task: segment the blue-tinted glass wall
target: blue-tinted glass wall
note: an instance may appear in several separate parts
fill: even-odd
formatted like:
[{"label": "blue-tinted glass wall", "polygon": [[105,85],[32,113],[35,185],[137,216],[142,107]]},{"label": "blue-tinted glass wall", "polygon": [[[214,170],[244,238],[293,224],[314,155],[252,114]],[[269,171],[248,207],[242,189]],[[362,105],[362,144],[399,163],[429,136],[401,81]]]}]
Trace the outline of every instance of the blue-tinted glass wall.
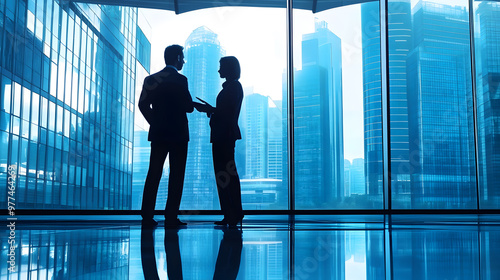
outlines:
[{"label": "blue-tinted glass wall", "polygon": [[[2,1],[1,12],[2,63],[1,108],[1,149],[10,152],[2,153],[0,181],[5,182],[5,167],[12,164],[17,165],[19,178],[17,184],[16,200],[18,208],[126,209],[130,208],[131,194],[131,162],[134,101],[137,9],[80,4],[61,6],[55,1],[30,1]],[[0,197],[5,201],[5,194]]]},{"label": "blue-tinted glass wall", "polygon": [[478,159],[480,186],[480,208],[498,208],[500,204],[500,122],[500,55],[499,51],[500,45],[500,6],[499,2],[487,1],[475,1],[475,25],[476,61],[475,65],[477,82],[476,81],[478,114],[477,119],[478,133],[479,161]]},{"label": "blue-tinted glass wall", "polygon": [[366,201],[367,208],[382,208],[383,188],[382,183],[383,173],[382,132],[382,114],[380,53],[381,49],[380,40],[379,2],[371,2],[361,5],[362,43],[363,81],[364,146],[366,185],[360,194],[370,199]]}]

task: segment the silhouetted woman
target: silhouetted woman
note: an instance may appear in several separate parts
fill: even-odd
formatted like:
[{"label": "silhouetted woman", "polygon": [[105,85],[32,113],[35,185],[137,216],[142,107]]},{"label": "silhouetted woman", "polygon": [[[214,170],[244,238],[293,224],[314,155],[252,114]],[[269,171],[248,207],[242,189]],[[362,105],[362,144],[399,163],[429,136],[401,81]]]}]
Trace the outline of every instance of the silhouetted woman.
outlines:
[{"label": "silhouetted woman", "polygon": [[213,107],[208,104],[195,103],[196,109],[201,112],[206,112],[210,120],[211,133],[210,138],[212,145],[213,161],[217,187],[221,209],[224,216],[224,220],[215,222],[218,225],[224,225],[235,226],[242,221],[243,217],[241,198],[241,191],[240,180],[237,171],[234,158],[236,140],[241,139],[241,135],[238,122],[243,96],[243,88],[238,80],[240,77],[240,66],[238,60],[232,56],[220,58],[220,66],[219,73],[221,78],[227,79],[223,84],[223,88],[219,93],[216,100],[216,107]]}]

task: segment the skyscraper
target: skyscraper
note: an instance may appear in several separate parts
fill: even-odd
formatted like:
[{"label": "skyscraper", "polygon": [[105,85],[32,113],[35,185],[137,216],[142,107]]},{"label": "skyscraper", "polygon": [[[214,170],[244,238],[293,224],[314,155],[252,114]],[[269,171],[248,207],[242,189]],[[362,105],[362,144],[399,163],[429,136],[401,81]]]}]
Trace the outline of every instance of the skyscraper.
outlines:
[{"label": "skyscraper", "polygon": [[314,33],[304,35],[302,42],[302,70],[295,72],[295,179],[297,208],[332,208],[332,203],[342,197],[344,184],[343,175],[343,130],[342,107],[341,42],[339,38],[327,28],[326,22],[317,22]]},{"label": "skyscraper", "polygon": [[256,93],[245,96],[244,101],[244,111],[242,123],[245,134],[244,140],[247,153],[245,157],[245,170],[243,173],[243,178],[248,179],[257,179],[268,178],[268,106],[268,97]]},{"label": "skyscraper", "polygon": [[350,170],[350,176],[351,194],[364,195],[366,194],[365,171],[364,166],[364,159],[360,158],[355,158],[352,162]]},{"label": "skyscraper", "polygon": [[268,178],[278,179],[282,180],[283,176],[283,144],[282,133],[283,129],[282,125],[282,101],[270,100],[270,104],[268,110]]},{"label": "skyscraper", "polygon": [[500,115],[500,56],[498,52],[498,47],[500,44],[500,35],[497,28],[500,24],[500,3],[483,1],[477,7],[476,12],[476,62],[478,121],[479,174],[481,190],[480,195],[480,199],[482,203],[482,207],[489,208],[496,208],[500,203],[500,152],[498,147],[500,147],[500,131],[498,131]]},{"label": "skyscraper", "polygon": [[[109,209],[131,209],[133,121],[136,71],[138,65],[149,65],[149,57],[140,54],[139,48],[148,48],[147,37],[137,37],[138,24],[136,8],[74,3],[60,5],[58,1],[6,1],[0,10],[2,20],[0,24],[1,49],[0,148],[3,152],[0,156],[0,185],[6,185],[6,166],[16,166],[19,176],[16,194],[16,208]],[[5,193],[0,196],[0,201],[5,201]]]},{"label": "skyscraper", "polygon": [[408,93],[409,146],[412,157],[411,181],[412,187],[411,204],[401,201],[407,206],[414,208],[477,208],[476,201],[474,137],[471,77],[470,40],[467,8],[463,6],[452,6],[427,2],[420,2],[413,8],[412,15],[413,21],[412,32],[413,48],[409,54],[407,61]]},{"label": "skyscraper", "polygon": [[350,177],[351,171],[351,164],[349,160],[345,159],[344,162],[344,197],[349,197],[351,194],[351,175]]},{"label": "skyscraper", "polygon": [[[411,23],[411,0],[406,0],[400,1],[389,1],[388,6],[389,46],[389,75],[390,81],[389,88],[391,109],[390,113],[392,178],[393,190],[408,189],[409,179],[408,116],[406,59],[411,47],[411,28],[407,28]],[[371,201],[375,201],[374,207],[380,207],[382,202],[383,157],[382,134],[382,104],[380,54],[380,37],[379,4],[375,2],[361,4],[363,38],[362,39],[363,65],[363,90],[364,101],[363,110],[364,114],[365,168],[367,188],[363,193],[369,195]]]},{"label": "skyscraper", "polygon": [[[475,194],[472,184],[474,180],[474,163],[472,102],[470,69],[468,15],[465,7],[458,5],[451,6],[422,1],[411,7],[410,1],[389,1],[389,70],[391,154],[392,198],[394,208],[464,208],[473,207]],[[382,125],[380,79],[380,44],[376,42],[380,27],[376,24],[370,11],[375,3],[362,4],[363,43],[365,142],[365,162],[367,181],[367,191],[369,195],[380,194],[382,190],[382,169],[383,165],[382,142]]]},{"label": "skyscraper", "polygon": [[[190,135],[190,141],[188,147],[188,153],[183,195],[181,209],[217,209],[219,205],[218,197],[216,191],[211,149],[209,120],[206,115],[196,111],[188,115]],[[221,88],[222,83],[218,71],[220,58],[224,55],[224,51],[220,45],[217,34],[206,27],[202,26],[194,30],[189,36],[185,43],[185,57],[187,62],[184,67],[182,73],[187,77],[190,93],[194,100],[198,97],[215,106],[216,97]]]}]

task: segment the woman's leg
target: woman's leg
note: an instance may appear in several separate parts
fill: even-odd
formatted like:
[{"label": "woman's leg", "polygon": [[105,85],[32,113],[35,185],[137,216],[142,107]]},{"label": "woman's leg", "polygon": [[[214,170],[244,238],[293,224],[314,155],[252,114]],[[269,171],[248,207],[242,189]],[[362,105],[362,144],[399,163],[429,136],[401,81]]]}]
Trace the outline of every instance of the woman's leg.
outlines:
[{"label": "woman's leg", "polygon": [[228,202],[229,200],[227,186],[228,188],[228,183],[230,179],[225,169],[225,163],[224,148],[223,150],[224,145],[213,143],[212,146],[213,163],[216,182],[218,194],[221,210],[226,220],[229,218],[229,206]]},{"label": "woman's leg", "polygon": [[234,158],[234,142],[227,143],[213,143],[213,156],[215,173],[219,198],[221,205],[221,209],[225,216],[226,220],[232,221],[241,219],[242,215],[241,190],[240,180],[237,171]]},{"label": "woman's leg", "polygon": [[229,147],[226,151],[226,170],[230,176],[230,180],[228,185],[228,189],[230,200],[230,209],[233,219],[239,220],[243,215],[242,211],[241,192],[241,187],[240,180],[235,162],[234,155],[234,147]]}]

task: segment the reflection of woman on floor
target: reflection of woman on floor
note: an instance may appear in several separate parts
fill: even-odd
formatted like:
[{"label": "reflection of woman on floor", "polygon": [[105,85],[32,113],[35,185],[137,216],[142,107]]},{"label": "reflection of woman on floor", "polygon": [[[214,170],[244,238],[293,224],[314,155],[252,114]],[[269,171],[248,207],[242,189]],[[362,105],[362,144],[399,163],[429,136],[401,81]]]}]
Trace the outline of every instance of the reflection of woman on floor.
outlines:
[{"label": "reflection of woman on floor", "polygon": [[195,103],[195,108],[201,112],[206,112],[210,119],[211,134],[210,138],[212,145],[213,161],[219,199],[224,219],[214,223],[218,225],[225,225],[234,226],[242,221],[243,217],[241,198],[241,191],[240,180],[236,168],[234,157],[235,141],[241,139],[241,135],[238,122],[243,96],[243,88],[238,80],[240,77],[240,66],[238,61],[234,56],[221,57],[219,73],[221,78],[227,79],[223,84],[223,88],[219,93],[216,100],[216,107],[213,107],[208,104]]},{"label": "reflection of woman on floor", "polygon": [[224,233],[223,238],[220,244],[214,275],[213,280],[232,280],[236,279],[238,274],[240,265],[242,249],[242,233],[239,229],[235,228],[223,229]]}]

